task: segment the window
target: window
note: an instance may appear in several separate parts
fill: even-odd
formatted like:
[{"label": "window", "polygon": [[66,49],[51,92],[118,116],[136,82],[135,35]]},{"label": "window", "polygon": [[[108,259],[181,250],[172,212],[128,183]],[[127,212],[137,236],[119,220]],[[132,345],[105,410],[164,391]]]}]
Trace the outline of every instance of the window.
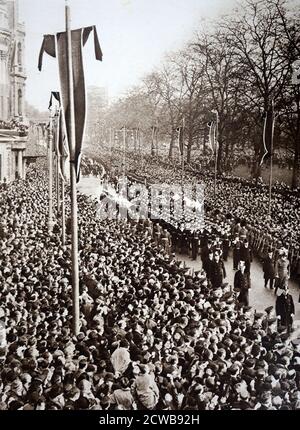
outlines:
[{"label": "window", "polygon": [[18,65],[21,66],[22,66],[22,45],[20,41],[18,44],[18,49],[17,47],[18,53]]},{"label": "window", "polygon": [[23,116],[23,96],[22,91],[20,88],[18,91],[18,114],[19,116]]}]

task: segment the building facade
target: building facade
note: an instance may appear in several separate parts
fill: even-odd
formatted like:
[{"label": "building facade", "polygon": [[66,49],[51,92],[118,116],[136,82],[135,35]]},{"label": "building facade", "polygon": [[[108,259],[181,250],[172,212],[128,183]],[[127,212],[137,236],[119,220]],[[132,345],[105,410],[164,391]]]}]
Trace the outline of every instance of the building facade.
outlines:
[{"label": "building facade", "polygon": [[18,8],[18,0],[0,0],[0,181],[6,180],[8,182],[18,178],[25,178],[25,154],[27,139],[26,129],[22,124],[25,119],[25,97],[26,73],[24,64],[25,38],[25,28],[24,24],[19,23]]}]

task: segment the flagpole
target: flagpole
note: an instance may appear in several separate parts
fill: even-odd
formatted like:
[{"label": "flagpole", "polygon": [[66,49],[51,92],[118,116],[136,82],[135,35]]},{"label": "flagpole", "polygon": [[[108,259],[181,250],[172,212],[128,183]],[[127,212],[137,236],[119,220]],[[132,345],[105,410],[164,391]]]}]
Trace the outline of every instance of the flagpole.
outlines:
[{"label": "flagpole", "polygon": [[[58,217],[60,213],[60,193],[59,174],[59,158],[60,158],[58,153],[56,153],[56,186],[57,204],[57,213]],[[57,134],[56,139],[59,139],[59,111],[57,111],[56,114],[56,126]]]},{"label": "flagpole", "polygon": [[185,122],[185,118],[183,118],[182,125],[182,187],[183,185],[185,174],[185,170],[184,149],[184,134]]},{"label": "flagpole", "polygon": [[[58,184],[60,185],[61,180],[61,186],[58,190],[58,198],[60,201],[61,205],[60,212],[61,210],[62,230],[62,244],[64,248],[66,244],[66,234],[65,203],[65,170],[64,155],[63,148],[60,148],[60,144],[63,146],[63,132],[61,128],[62,127],[62,123],[61,119],[63,114],[60,106],[58,113],[58,137],[57,135],[58,143],[58,152],[59,150],[58,164],[57,169],[58,167]],[[59,194],[61,189],[61,195]],[[62,138],[62,142],[60,141]]]},{"label": "flagpole", "polygon": [[271,141],[271,148],[270,165],[270,169],[269,188],[269,200],[268,215],[271,220],[272,202],[272,195],[273,175],[273,153],[274,133],[274,109],[273,100],[271,101],[272,109],[272,122]]},{"label": "flagpole", "polygon": [[218,111],[215,111],[216,115],[216,124],[214,136],[214,143],[215,157],[214,176],[214,197],[216,197],[217,179],[217,173],[218,155],[218,149],[217,145],[218,139],[218,124],[219,120]]},{"label": "flagpole", "polygon": [[61,209],[62,215],[61,213],[62,219],[62,245],[65,246],[66,244],[66,227],[65,208],[65,181],[62,177],[61,194],[62,201],[61,199]]},{"label": "flagpole", "polygon": [[185,162],[184,158],[185,154],[184,147],[185,147],[184,143],[184,139],[185,133],[184,134],[185,124],[185,118],[183,118],[182,123],[182,136],[179,130],[179,139],[182,140],[182,208],[183,214],[182,212],[184,224],[185,222],[185,199],[184,186],[185,168]]},{"label": "flagpole", "polygon": [[269,187],[269,203],[268,214],[269,218],[271,218],[272,202],[272,192],[273,174],[273,156],[271,153],[270,164],[270,170]]},{"label": "flagpole", "polygon": [[154,126],[152,126],[152,134],[151,149],[151,156],[152,158],[155,154],[154,145],[154,135],[155,131],[154,130]]},{"label": "flagpole", "polygon": [[112,128],[109,128],[109,140],[110,156],[110,168],[112,168]]},{"label": "flagpole", "polygon": [[126,126],[124,126],[123,139],[124,150],[123,159],[123,173],[125,179],[126,173],[126,132],[127,134]]},{"label": "flagpole", "polygon": [[72,48],[71,20],[70,11],[70,6],[66,0],[65,12],[66,24],[67,46],[68,76],[69,104],[69,124],[70,122],[69,133],[70,159],[70,171],[71,193],[71,209],[72,231],[72,278],[73,300],[73,327],[74,335],[78,335],[80,327],[79,326],[80,315],[79,302],[79,273],[78,250],[78,223],[77,192],[76,188],[77,178],[76,159],[75,155],[76,149],[75,120],[74,95],[73,69]]},{"label": "flagpole", "polygon": [[49,177],[49,192],[48,199],[49,203],[48,224],[48,230],[49,234],[51,234],[53,229],[53,136],[52,125],[53,127],[51,112],[50,115],[50,122],[48,132],[48,155]]}]

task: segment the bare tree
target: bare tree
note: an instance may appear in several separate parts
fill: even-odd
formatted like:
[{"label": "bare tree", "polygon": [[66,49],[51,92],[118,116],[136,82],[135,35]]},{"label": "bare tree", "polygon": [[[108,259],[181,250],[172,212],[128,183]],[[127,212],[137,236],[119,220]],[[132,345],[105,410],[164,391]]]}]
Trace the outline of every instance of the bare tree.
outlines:
[{"label": "bare tree", "polygon": [[208,95],[207,93],[206,82],[203,64],[200,64],[192,46],[188,46],[183,51],[179,52],[177,57],[173,59],[174,66],[177,66],[180,79],[183,84],[182,105],[182,116],[184,117],[185,129],[185,142],[187,162],[191,162],[191,154],[194,147],[198,144],[200,135],[203,128],[203,120],[205,99]]},{"label": "bare tree", "polygon": [[277,100],[281,96],[283,89],[287,82],[289,74],[290,66],[282,54],[283,34],[279,25],[280,15],[276,6],[271,0],[248,0],[242,4],[242,11],[229,20],[225,18],[222,25],[230,34],[232,46],[234,47],[237,60],[244,69],[242,77],[248,88],[246,95],[249,101],[251,107],[256,114],[256,119],[261,125],[261,133],[258,134],[254,143],[257,156],[257,163],[256,176],[261,176],[261,171],[259,160],[261,160],[263,148],[262,141],[262,131],[263,127],[262,114],[269,109],[272,100]]},{"label": "bare tree", "polygon": [[295,61],[300,59],[300,15],[298,9],[290,7],[286,1],[282,0],[271,0],[272,3],[276,9],[279,15],[279,22],[281,30],[284,36],[282,46],[282,54],[290,68],[289,82],[284,89],[280,103],[281,115],[281,121],[284,127],[284,133],[291,139],[294,159],[293,164],[292,188],[300,187],[300,79],[298,84],[292,82],[293,66]]},{"label": "bare tree", "polygon": [[182,77],[178,72],[178,68],[173,60],[175,54],[167,56],[166,60],[161,69],[154,72],[149,76],[148,80],[152,79],[152,90],[159,95],[162,102],[161,111],[162,112],[167,115],[167,128],[170,140],[169,153],[169,158],[172,158],[177,135],[177,131],[176,130],[182,117],[182,108],[184,89],[184,83]]},{"label": "bare tree", "polygon": [[[211,35],[206,34],[198,35],[197,42],[193,44],[195,53],[202,64],[206,79],[208,90],[205,95],[205,105],[209,116],[212,118],[214,110],[218,112],[219,122],[219,133],[218,140],[219,144],[218,165],[218,172],[221,173],[223,166],[237,136],[235,124],[239,123],[239,119],[243,113],[245,104],[244,98],[245,86],[241,78],[241,67],[237,64],[234,47],[232,45],[227,32],[217,30]],[[239,126],[239,133],[241,133],[241,126]]]}]

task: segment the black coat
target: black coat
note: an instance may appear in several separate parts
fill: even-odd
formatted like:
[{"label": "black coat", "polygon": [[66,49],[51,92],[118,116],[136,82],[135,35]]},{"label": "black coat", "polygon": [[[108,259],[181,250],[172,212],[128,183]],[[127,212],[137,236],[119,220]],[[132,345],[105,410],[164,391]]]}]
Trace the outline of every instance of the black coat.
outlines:
[{"label": "black coat", "polygon": [[247,263],[251,263],[253,259],[252,256],[252,250],[249,248],[247,248],[243,246],[240,249],[239,257],[240,261],[245,261]]},{"label": "black coat", "polygon": [[293,298],[290,294],[281,294],[281,295],[277,297],[276,304],[276,314],[277,316],[281,315],[281,324],[284,325],[291,325],[293,322],[293,318],[292,320],[291,314],[295,314],[295,310]]},{"label": "black coat", "polygon": [[201,254],[201,258],[204,270],[207,271],[207,266],[209,259],[209,254],[212,250],[212,248],[204,247],[202,250]]},{"label": "black coat", "polygon": [[204,266],[203,264],[203,269],[205,270],[206,274],[208,280],[211,281],[211,277],[214,260],[211,260],[208,258],[205,264]]},{"label": "black coat", "polygon": [[214,261],[211,263],[210,274],[210,278],[212,285],[213,288],[218,288],[222,286],[224,278],[226,278],[226,272],[225,267],[223,261],[220,260],[219,262]]},{"label": "black coat", "polygon": [[274,279],[275,277],[275,263],[273,259],[269,257],[266,257],[263,262],[263,267],[264,277],[267,279]]},{"label": "black coat", "polygon": [[239,291],[238,302],[243,304],[246,306],[250,305],[249,304],[249,289],[251,288],[251,284],[249,274],[246,272],[242,273],[239,269],[235,275],[234,280],[234,288]]}]

